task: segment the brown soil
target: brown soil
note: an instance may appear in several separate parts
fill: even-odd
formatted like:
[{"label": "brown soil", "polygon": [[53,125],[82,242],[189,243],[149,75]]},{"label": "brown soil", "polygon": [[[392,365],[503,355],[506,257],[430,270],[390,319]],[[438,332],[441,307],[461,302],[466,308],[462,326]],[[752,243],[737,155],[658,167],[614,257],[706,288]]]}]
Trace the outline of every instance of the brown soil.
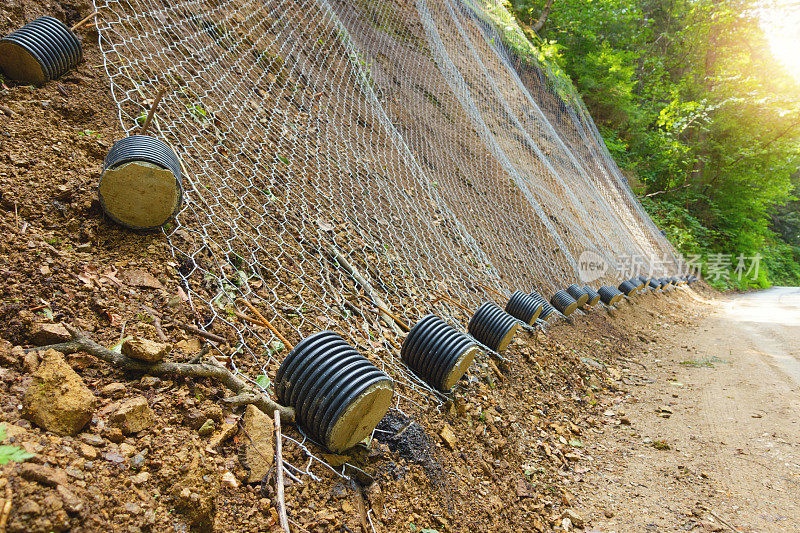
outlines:
[{"label": "brown soil", "polygon": [[[87,429],[77,437],[60,437],[37,428],[21,417],[19,404],[38,360],[13,356],[9,345],[31,346],[30,327],[37,322],[66,322],[78,325],[107,347],[130,334],[156,339],[153,316],[162,320],[165,335],[176,347],[169,357],[182,362],[198,353],[202,341],[174,325],[197,319],[181,298],[180,263],[175,261],[163,234],[126,232],[102,215],[96,193],[103,157],[121,134],[93,30],[83,29],[85,62],[58,81],[36,89],[7,83],[0,100],[0,337],[6,341],[0,371],[0,404],[3,421],[14,426],[7,442],[35,454],[27,463],[3,465],[0,476],[9,481],[13,496],[8,531],[278,531],[273,478],[254,484],[243,483],[248,474],[239,460],[245,438],[237,434],[214,453],[204,450],[208,439],[197,434],[203,420],[235,420],[241,411],[219,410],[226,392],[212,382],[155,380],[121,372],[80,353],[66,359],[102,401]],[[512,363],[476,362],[453,401],[433,411],[389,412],[371,445],[337,458],[310,444],[309,451],[335,464],[344,460],[358,468],[345,469],[345,477],[315,465],[318,482],[304,475],[299,482],[288,480],[286,500],[294,531],[359,531],[363,515],[376,531],[412,531],[418,527],[447,531],[547,531],[561,524],[566,509],[582,512],[587,524],[605,524],[602,510],[610,505],[587,485],[603,486],[597,464],[619,469],[616,424],[620,400],[630,401],[629,391],[654,378],[635,359],[653,369],[645,354],[666,328],[674,332],[690,326],[686,309],[698,308],[687,296],[691,288],[668,296],[644,295],[612,314],[598,309],[548,328],[546,332],[518,334],[508,351]],[[1,0],[0,33],[5,34],[40,15],[51,14],[71,24],[91,10],[85,0],[63,1],[46,9],[37,2]],[[145,396],[158,417],[155,427],[123,439],[109,429],[109,416],[125,398]],[[617,528],[634,523],[635,507],[617,502]],[[295,466],[309,461],[299,446],[286,445],[286,459]],[[25,474],[25,464],[42,465],[58,479]],[[234,332],[215,321],[208,330],[235,342]],[[675,455],[641,445],[637,448],[657,459]],[[693,486],[712,494],[711,481],[691,478]],[[229,472],[241,483],[236,489],[220,481]],[[688,446],[650,431],[681,451]],[[632,428],[645,434],[631,407]],[[653,476],[643,463],[634,471],[645,477]],[[113,392],[100,393],[112,383],[123,384]],[[299,440],[299,433],[289,426],[286,434]],[[686,469],[702,471],[686,460]]]}]

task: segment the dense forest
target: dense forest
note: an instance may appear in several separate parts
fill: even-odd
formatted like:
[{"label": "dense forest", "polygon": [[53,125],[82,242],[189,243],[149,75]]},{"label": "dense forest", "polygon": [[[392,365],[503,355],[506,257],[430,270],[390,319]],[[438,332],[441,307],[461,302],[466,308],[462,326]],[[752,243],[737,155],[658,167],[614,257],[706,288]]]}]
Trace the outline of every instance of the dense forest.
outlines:
[{"label": "dense forest", "polygon": [[[753,0],[511,0],[507,4],[528,36],[546,58],[570,76],[601,131],[607,145],[649,213],[683,254],[703,258],[705,276],[718,288],[766,287],[772,284],[800,285],[800,203],[795,199],[800,187],[800,72],[792,73],[776,58],[769,42],[770,23],[786,6]],[[757,277],[752,269],[754,258],[761,258]]]}]

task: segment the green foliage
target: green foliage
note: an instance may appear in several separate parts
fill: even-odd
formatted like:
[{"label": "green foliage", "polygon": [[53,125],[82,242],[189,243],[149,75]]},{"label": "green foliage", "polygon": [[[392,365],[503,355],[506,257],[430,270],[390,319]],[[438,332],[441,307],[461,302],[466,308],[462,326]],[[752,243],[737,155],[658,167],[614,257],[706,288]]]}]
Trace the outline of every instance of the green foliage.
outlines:
[{"label": "green foliage", "polygon": [[758,0],[591,0],[557,0],[539,36],[528,28],[537,20],[547,0],[509,0],[507,4],[540,51],[539,58],[565,72],[572,79],[618,164],[645,185],[639,194],[659,193],[643,200],[644,207],[682,253],[699,255],[764,256],[758,276],[739,281],[734,264],[727,279],[722,276],[712,284],[721,288],[766,287],[771,283],[800,284],[800,204],[791,195],[800,185],[800,85],[773,57],[758,18]]},{"label": "green foliage", "polygon": [[[33,457],[33,454],[27,452],[21,448],[9,445],[0,445],[0,465],[5,465],[11,461],[17,462],[21,462]],[[5,440],[7,432],[5,424],[0,424],[0,442]]]}]

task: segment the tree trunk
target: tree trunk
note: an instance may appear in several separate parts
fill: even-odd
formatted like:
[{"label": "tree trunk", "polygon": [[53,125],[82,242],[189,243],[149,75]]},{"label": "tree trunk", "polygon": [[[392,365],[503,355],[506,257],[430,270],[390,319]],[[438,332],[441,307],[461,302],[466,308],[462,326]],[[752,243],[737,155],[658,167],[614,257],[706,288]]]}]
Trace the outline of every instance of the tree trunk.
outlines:
[{"label": "tree trunk", "polygon": [[549,15],[553,2],[553,0],[547,0],[545,5],[539,17],[533,26],[533,30],[538,33],[543,27]]}]

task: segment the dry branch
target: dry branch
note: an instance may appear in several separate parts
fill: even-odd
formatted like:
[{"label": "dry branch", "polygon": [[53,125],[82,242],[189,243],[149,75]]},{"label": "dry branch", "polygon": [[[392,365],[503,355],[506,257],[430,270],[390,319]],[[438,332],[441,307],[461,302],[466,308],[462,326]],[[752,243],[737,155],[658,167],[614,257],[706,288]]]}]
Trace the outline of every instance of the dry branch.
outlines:
[{"label": "dry branch", "polygon": [[74,25],[69,29],[74,32],[75,31],[99,14],[99,11],[94,11],[94,12],[90,14]]},{"label": "dry branch", "polygon": [[274,415],[275,425],[276,446],[275,447],[276,452],[275,456],[276,462],[276,473],[277,495],[279,505],[278,508],[280,521],[281,525],[286,533],[290,533],[288,522],[288,518],[285,504],[283,470],[282,446],[281,427],[281,418],[280,411],[276,410]]},{"label": "dry branch", "polygon": [[7,521],[12,507],[12,503],[13,495],[10,481],[4,478],[3,482],[5,490],[5,496],[3,505],[0,511],[0,532],[5,533]]},{"label": "dry branch", "polygon": [[156,110],[165,92],[165,88],[161,87],[158,92],[150,108],[143,125],[142,126],[139,135],[145,135],[154,116]]},{"label": "dry branch", "polygon": [[271,413],[279,411],[284,419],[289,422],[294,422],[294,409],[280,405],[267,396],[252,389],[247,382],[236,376],[224,367],[212,362],[195,364],[186,363],[163,362],[152,364],[130,358],[122,354],[114,352],[86,337],[81,330],[65,324],[65,327],[72,336],[72,341],[29,349],[28,351],[43,351],[51,349],[67,354],[82,352],[92,355],[115,367],[130,371],[156,376],[178,376],[188,378],[209,378],[218,382],[235,393],[237,399],[246,398],[247,401],[236,402],[228,401],[235,404],[252,404],[264,412]]},{"label": "dry branch", "polygon": [[380,311],[386,315],[392,318],[403,331],[409,332],[411,328],[401,319],[397,316],[391,312],[377,304],[369,298],[361,296],[361,298],[373,304]]},{"label": "dry branch", "polygon": [[256,316],[261,324],[262,325],[268,327],[272,333],[278,337],[284,345],[289,351],[293,350],[294,348],[293,344],[291,343],[265,318],[263,316],[249,301],[243,298],[240,298],[240,301],[244,303]]},{"label": "dry branch", "polygon": [[[340,253],[331,246],[327,246],[327,253],[346,271],[351,275],[367,294],[374,304],[380,309],[386,309],[389,307],[377,294],[375,290],[362,274]],[[381,310],[381,316],[390,327],[399,335],[402,333],[392,317]]]},{"label": "dry branch", "polygon": [[224,338],[215,334],[202,330],[194,326],[187,324],[180,324],[180,327],[186,331],[197,335],[211,341],[222,344],[226,344],[228,341]]}]

